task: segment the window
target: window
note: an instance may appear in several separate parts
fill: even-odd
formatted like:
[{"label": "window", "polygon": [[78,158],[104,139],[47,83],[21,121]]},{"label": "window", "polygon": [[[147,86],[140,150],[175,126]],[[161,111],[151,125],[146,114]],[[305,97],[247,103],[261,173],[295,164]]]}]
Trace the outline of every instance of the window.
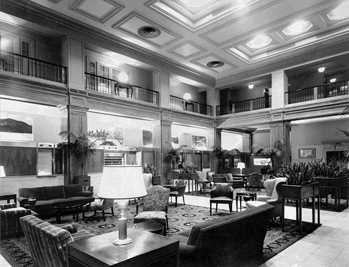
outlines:
[{"label": "window", "polygon": [[[0,64],[0,70],[11,71],[9,72],[14,72],[14,55],[7,53],[6,52],[8,52],[13,53],[14,51],[14,40],[5,36],[0,36],[0,47],[1,53]],[[6,51],[5,52],[4,54],[2,51]]]},{"label": "window", "polygon": [[22,55],[28,57],[30,56],[29,49],[29,43],[24,41],[22,41],[22,45],[21,52]]}]

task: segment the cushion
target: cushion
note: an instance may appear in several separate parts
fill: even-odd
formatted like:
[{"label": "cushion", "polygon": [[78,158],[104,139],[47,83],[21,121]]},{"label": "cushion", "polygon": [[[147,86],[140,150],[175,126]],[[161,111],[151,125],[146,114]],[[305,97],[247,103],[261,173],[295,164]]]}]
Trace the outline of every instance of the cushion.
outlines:
[{"label": "cushion", "polygon": [[65,197],[64,190],[64,186],[50,186],[48,187],[43,187],[43,191],[44,199],[47,200],[55,199],[59,198],[63,198]]},{"label": "cushion", "polygon": [[80,196],[82,192],[82,186],[78,184],[75,184],[71,185],[66,185],[64,186],[65,198],[68,198],[76,196]]},{"label": "cushion", "polygon": [[19,188],[18,191],[18,195],[21,197],[28,198],[32,196],[36,198],[36,200],[44,200],[43,188],[41,187],[35,187],[31,188]]},{"label": "cushion", "polygon": [[148,219],[157,218],[166,220],[165,212],[161,211],[146,211],[139,213],[136,217],[135,215],[135,220],[136,218],[139,219]]},{"label": "cushion", "polygon": [[225,174],[227,175],[228,181],[232,181],[233,179],[233,175],[230,173]]},{"label": "cushion", "polygon": [[271,196],[272,194],[273,189],[275,184],[275,179],[269,179],[265,181],[263,185],[265,189],[266,193],[267,196]]}]

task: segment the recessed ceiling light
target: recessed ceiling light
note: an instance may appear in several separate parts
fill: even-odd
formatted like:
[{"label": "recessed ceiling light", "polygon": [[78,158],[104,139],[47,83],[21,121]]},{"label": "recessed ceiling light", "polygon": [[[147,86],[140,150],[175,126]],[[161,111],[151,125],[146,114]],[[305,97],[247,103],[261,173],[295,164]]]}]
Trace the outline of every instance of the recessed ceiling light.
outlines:
[{"label": "recessed ceiling light", "polygon": [[138,29],[138,34],[143,37],[146,38],[154,38],[160,35],[161,33],[162,32],[158,29],[154,27],[150,26],[144,26]]},{"label": "recessed ceiling light", "polygon": [[207,63],[207,67],[212,68],[216,68],[220,67],[224,65],[224,62],[220,61],[212,61]]},{"label": "recessed ceiling light", "polygon": [[320,68],[318,68],[318,72],[322,73],[323,72],[325,71],[325,67],[323,67],[322,64]]},{"label": "recessed ceiling light", "polygon": [[331,84],[332,83],[336,82],[336,78],[331,78],[333,79],[330,79]]},{"label": "recessed ceiling light", "polygon": [[328,13],[327,16],[330,20],[341,20],[347,18],[349,18],[349,12],[348,14],[349,6],[349,1],[348,1],[344,3],[343,3],[333,10]]},{"label": "recessed ceiling light", "polygon": [[283,29],[282,32],[286,35],[295,35],[303,33],[309,31],[309,29],[314,25],[309,21],[298,21]]},{"label": "recessed ceiling light", "polygon": [[251,48],[260,48],[264,47],[268,45],[272,42],[272,40],[269,36],[263,35],[259,35],[250,41],[246,43],[247,46]]},{"label": "recessed ceiling light", "polygon": [[254,88],[254,84],[250,83],[248,86],[249,89],[253,89]]}]

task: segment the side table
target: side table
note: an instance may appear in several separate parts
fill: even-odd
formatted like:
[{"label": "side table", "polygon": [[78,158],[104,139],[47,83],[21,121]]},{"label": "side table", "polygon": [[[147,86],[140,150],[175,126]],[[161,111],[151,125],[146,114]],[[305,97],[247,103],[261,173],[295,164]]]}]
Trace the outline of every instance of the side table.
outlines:
[{"label": "side table", "polygon": [[251,200],[256,200],[257,196],[257,193],[252,191],[242,190],[238,191],[236,191],[236,195],[235,199],[236,203],[236,210],[238,213],[238,204],[240,204],[240,212],[242,209],[242,198],[248,196],[252,197],[251,198]]}]

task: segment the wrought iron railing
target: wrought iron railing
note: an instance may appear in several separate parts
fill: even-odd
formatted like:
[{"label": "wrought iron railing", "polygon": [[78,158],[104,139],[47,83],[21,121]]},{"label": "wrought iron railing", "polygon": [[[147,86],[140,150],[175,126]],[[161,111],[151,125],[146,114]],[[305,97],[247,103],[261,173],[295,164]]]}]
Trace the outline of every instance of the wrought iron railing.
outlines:
[{"label": "wrought iron railing", "polygon": [[188,111],[201,114],[212,116],[212,106],[200,103],[193,101],[188,101],[184,99],[173,96],[170,96],[170,108],[173,109],[185,110]]},{"label": "wrought iron railing", "polygon": [[0,51],[0,71],[4,71],[8,72],[17,73],[23,75],[57,82],[65,84],[67,83],[67,71],[66,67],[50,63],[29,57],[23,56],[18,54],[2,51]]},{"label": "wrought iron railing", "polygon": [[348,81],[339,81],[341,82],[337,82],[328,84],[320,85],[308,88],[301,89],[296,91],[287,92],[285,93],[286,99],[286,103],[289,104],[298,103],[312,100],[321,99],[338,96],[343,95],[347,95],[348,93]]},{"label": "wrought iron railing", "polygon": [[103,77],[87,73],[85,73],[86,77],[86,89],[89,90],[96,91],[102,93],[115,95],[121,97],[133,99],[138,100],[145,102],[152,103],[159,105],[159,92],[137,86],[118,82],[118,81]]},{"label": "wrought iron railing", "polygon": [[222,115],[231,114],[250,111],[255,110],[257,110],[271,107],[271,96],[267,97],[265,97],[248,100],[237,102],[230,102],[229,104],[217,106],[216,109],[216,114],[217,116]]}]

